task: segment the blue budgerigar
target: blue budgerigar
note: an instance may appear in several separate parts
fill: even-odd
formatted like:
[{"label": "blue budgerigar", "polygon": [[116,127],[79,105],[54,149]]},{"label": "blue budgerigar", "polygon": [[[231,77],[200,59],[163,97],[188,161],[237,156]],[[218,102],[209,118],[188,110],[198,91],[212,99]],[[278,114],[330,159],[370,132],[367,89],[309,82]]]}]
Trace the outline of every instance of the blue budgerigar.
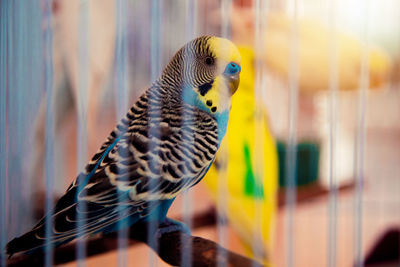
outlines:
[{"label": "blue budgerigar", "polygon": [[[56,204],[53,211],[48,214],[30,231],[10,241],[7,246],[7,253],[29,252],[41,248],[50,243],[55,246],[66,243],[80,236],[115,231],[122,225],[131,226],[134,232],[135,225],[153,220],[159,222],[167,221],[166,214],[175,197],[181,192],[199,182],[208,170],[215,157],[217,151],[226,131],[232,96],[238,88],[240,68],[240,55],[237,48],[227,39],[210,36],[203,36],[189,42],[176,53],[157,80],[143,94],[111,133],[105,142],[87,165],[84,173],[79,175]],[[46,218],[52,220],[53,225],[51,236],[45,233]]]}]

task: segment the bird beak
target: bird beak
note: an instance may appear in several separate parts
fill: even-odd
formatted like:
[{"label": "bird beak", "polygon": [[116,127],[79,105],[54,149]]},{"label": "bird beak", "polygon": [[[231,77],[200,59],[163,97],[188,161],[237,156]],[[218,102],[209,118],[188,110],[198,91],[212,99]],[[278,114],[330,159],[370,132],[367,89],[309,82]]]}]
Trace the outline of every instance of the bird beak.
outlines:
[{"label": "bird beak", "polygon": [[240,65],[233,62],[232,62],[228,64],[224,72],[224,75],[225,81],[229,89],[230,95],[232,96],[237,90],[239,85],[240,79],[240,73],[241,69]]},{"label": "bird beak", "polygon": [[228,85],[229,90],[231,97],[237,90],[239,85],[240,79],[239,73],[236,73],[236,74],[228,76],[225,76],[225,80],[227,85]]}]

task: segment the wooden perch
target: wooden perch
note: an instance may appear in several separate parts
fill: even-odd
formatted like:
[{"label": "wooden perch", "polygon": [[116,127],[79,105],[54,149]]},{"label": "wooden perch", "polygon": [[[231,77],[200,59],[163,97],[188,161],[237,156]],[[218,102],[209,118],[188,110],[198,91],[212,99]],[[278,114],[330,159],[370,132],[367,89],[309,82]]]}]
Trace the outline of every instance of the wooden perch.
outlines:
[{"label": "wooden perch", "polygon": [[162,236],[159,240],[159,251],[158,253],[161,259],[170,264],[176,266],[181,266],[181,257],[183,248],[189,251],[191,247],[191,259],[192,263],[191,266],[230,266],[234,267],[253,266],[263,266],[260,264],[250,259],[225,249],[214,242],[200,237],[191,236],[178,232],[173,232]]},{"label": "wooden perch", "polygon": [[[164,261],[174,266],[181,266],[181,259],[183,252],[192,250],[191,256],[192,266],[215,266],[222,264],[229,266],[263,266],[258,263],[250,259],[225,249],[214,242],[200,237],[191,236],[181,232],[175,232],[163,234],[158,238],[154,235],[155,239],[150,242],[147,239],[147,225],[139,226],[135,225],[129,234],[127,242],[128,246],[138,244],[138,241],[148,244],[156,244],[155,251],[160,257]],[[91,238],[86,242],[86,256],[89,257],[118,249],[118,237],[117,233],[112,233]],[[56,248],[54,249],[53,264],[62,264],[74,261],[78,259],[76,252],[76,243],[74,242]],[[44,253],[36,253],[31,255],[16,255],[10,258],[7,262],[7,266],[44,266]],[[206,225],[211,225],[215,223],[215,211],[211,210],[194,217],[194,229]]]}]

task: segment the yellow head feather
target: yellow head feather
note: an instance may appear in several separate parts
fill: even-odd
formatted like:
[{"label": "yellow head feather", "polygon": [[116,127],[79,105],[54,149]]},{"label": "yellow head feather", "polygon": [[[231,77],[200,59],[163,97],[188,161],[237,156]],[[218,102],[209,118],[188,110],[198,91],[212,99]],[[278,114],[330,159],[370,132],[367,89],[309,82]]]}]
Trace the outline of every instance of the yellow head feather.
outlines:
[{"label": "yellow head feather", "polygon": [[214,53],[219,62],[224,69],[225,69],[225,67],[228,63],[233,62],[240,65],[241,61],[241,58],[240,53],[238,49],[232,42],[227,39],[218,37],[211,37],[208,41],[209,46],[210,48]]},{"label": "yellow head feather", "polygon": [[[240,66],[241,62],[241,58],[240,53],[238,49],[232,42],[227,39],[218,37],[211,37],[208,41],[209,48],[212,52],[216,59],[217,65],[217,70],[216,70],[218,74],[214,80],[211,88],[205,96],[200,96],[200,99],[203,103],[206,106],[213,112],[223,111],[230,108],[231,104],[231,95],[224,79],[223,74],[225,69],[229,63],[235,63]],[[214,104],[211,105],[207,105],[207,101]]]}]

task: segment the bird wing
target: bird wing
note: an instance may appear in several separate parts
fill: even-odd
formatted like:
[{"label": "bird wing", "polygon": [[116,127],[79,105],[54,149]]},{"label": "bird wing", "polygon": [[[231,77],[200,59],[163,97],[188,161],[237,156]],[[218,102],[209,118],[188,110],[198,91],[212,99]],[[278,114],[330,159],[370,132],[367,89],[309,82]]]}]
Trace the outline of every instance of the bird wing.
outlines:
[{"label": "bird wing", "polygon": [[79,236],[99,232],[125,218],[130,218],[133,223],[148,216],[157,206],[160,201],[173,199],[180,191],[197,183],[205,174],[214,159],[218,146],[218,134],[216,121],[208,115],[201,111],[184,114],[189,119],[182,119],[182,110],[161,111],[161,115],[150,119],[144,116],[129,120],[129,112],[127,118],[123,119],[88,165],[85,174],[79,175],[69,188],[66,193],[57,203],[52,213],[48,215],[54,223],[51,235],[45,235],[45,217],[27,234],[32,242],[30,248],[43,246],[47,241],[47,236],[51,237],[51,241],[57,244],[66,242]]}]

